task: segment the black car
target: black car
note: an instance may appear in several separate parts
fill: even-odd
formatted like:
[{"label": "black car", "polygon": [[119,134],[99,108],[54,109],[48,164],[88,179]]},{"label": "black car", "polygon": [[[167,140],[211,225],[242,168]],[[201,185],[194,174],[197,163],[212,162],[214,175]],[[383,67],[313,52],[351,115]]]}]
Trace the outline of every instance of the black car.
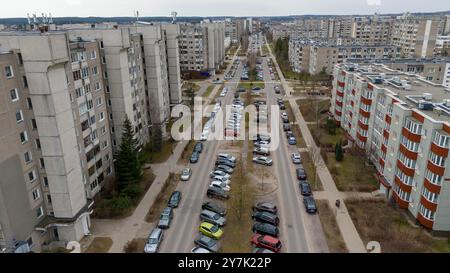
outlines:
[{"label": "black car", "polygon": [[241,92],[245,92],[246,91],[245,88],[241,88],[243,87],[237,89],[239,90],[236,91]]},{"label": "black car", "polygon": [[292,131],[288,130],[287,132],[286,130],[286,138],[288,139],[292,137],[296,137],[295,136]]},{"label": "black car", "polygon": [[226,213],[226,209],[217,204],[213,202],[208,201],[203,203],[201,208],[204,210],[209,210],[219,214],[221,216],[225,216],[227,212]]},{"label": "black car", "polygon": [[308,197],[304,197],[303,202],[305,206],[306,211],[309,213],[316,213],[317,211],[317,207],[314,198],[310,196],[306,196]]},{"label": "black car", "polygon": [[287,117],[282,117],[283,124],[284,123],[289,123],[289,118]]},{"label": "black car", "polygon": [[202,234],[200,234],[195,238],[194,243],[199,246],[209,250],[213,252],[218,252],[219,248],[218,240],[211,238]]},{"label": "black car", "polygon": [[307,175],[304,169],[305,168],[299,167],[301,168],[297,168],[296,171],[296,175],[298,180],[305,180],[307,179]]},{"label": "black car", "polygon": [[275,214],[277,214],[277,207],[273,203],[267,202],[259,202],[254,206],[252,207],[253,211],[264,211],[269,212]]},{"label": "black car", "polygon": [[201,153],[203,149],[203,143],[201,142],[197,142],[194,147],[194,152],[196,152]]},{"label": "black car", "polygon": [[279,107],[280,110],[286,110],[285,104],[280,104]]},{"label": "black car", "polygon": [[239,98],[239,93],[237,92],[235,93],[234,94],[234,98]]},{"label": "black car", "polygon": [[225,191],[217,187],[209,187],[207,191],[207,196],[210,198],[224,199],[226,200],[230,198],[229,194]]},{"label": "black car", "polygon": [[225,165],[216,165],[215,170],[219,170],[224,172],[228,174],[232,174],[234,170],[232,170],[234,169],[230,167]]},{"label": "black car", "polygon": [[285,124],[287,123],[283,124],[283,130],[286,132],[291,130],[291,128],[290,124]]},{"label": "black car", "polygon": [[258,222],[253,225],[252,230],[254,232],[263,235],[269,235],[274,237],[278,237],[279,231],[279,230],[276,226],[266,223],[260,223]]},{"label": "black car", "polygon": [[170,198],[168,203],[168,207],[177,208],[179,206],[181,199],[181,193],[180,191],[177,191],[173,192]]},{"label": "black car", "polygon": [[223,158],[219,159],[217,159],[215,163],[215,166],[222,165],[228,166],[232,168],[235,168],[235,163],[232,162]]},{"label": "black car", "polygon": [[190,163],[197,163],[199,159],[199,153],[196,151],[194,151],[191,156],[190,159]]},{"label": "black car", "polygon": [[303,196],[310,196],[312,193],[310,185],[307,181],[302,181],[300,182],[299,183],[299,187],[300,191]]},{"label": "black car", "polygon": [[252,219],[261,222],[268,223],[273,225],[278,226],[279,222],[279,220],[278,216],[272,213],[268,212],[257,211],[252,214]]}]

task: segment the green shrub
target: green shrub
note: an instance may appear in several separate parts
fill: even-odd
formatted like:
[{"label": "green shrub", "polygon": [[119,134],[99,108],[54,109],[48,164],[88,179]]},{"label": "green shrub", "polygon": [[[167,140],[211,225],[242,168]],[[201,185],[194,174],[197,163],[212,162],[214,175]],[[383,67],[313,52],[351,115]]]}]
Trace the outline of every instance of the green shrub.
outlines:
[{"label": "green shrub", "polygon": [[134,202],[137,202],[142,193],[142,188],[137,184],[132,184],[130,185],[129,185],[125,188],[122,190],[121,195],[127,197]]}]

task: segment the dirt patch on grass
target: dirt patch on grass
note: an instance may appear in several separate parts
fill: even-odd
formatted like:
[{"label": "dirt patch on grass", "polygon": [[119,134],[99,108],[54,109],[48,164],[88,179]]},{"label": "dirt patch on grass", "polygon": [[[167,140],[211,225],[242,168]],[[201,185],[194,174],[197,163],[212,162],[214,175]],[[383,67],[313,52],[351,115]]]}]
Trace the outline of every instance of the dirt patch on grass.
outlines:
[{"label": "dirt patch on grass", "polygon": [[184,165],[188,164],[189,160],[194,148],[196,141],[195,141],[191,139],[185,147],[177,163],[177,164]]},{"label": "dirt patch on grass", "polygon": [[318,209],[318,213],[321,223],[327,242],[329,249],[331,253],[347,253],[348,251],[345,243],[343,239],[336,221],[336,219],[333,211],[329,205],[329,202],[325,200],[316,200],[317,205]]},{"label": "dirt patch on grass", "polygon": [[112,239],[109,237],[95,237],[91,243],[87,248],[85,252],[88,253],[107,253],[108,251],[111,247],[113,243]]},{"label": "dirt patch on grass", "polygon": [[124,247],[124,252],[127,253],[143,253],[146,242],[146,239],[142,238],[136,238],[128,242],[127,243]]},{"label": "dirt patch on grass", "polygon": [[433,239],[426,233],[424,229],[412,226],[407,220],[404,210],[393,207],[383,200],[375,199],[350,199],[345,201],[348,211],[360,235],[365,243],[372,241],[378,241],[381,245],[381,251],[390,253],[393,252],[409,253],[418,252],[450,252],[450,240],[445,240]]},{"label": "dirt patch on grass", "polygon": [[155,200],[155,201],[149,210],[145,218],[145,222],[152,223],[158,220],[159,217],[164,208],[166,207],[171,194],[176,188],[179,182],[179,180],[178,175],[171,173],[165,182]]},{"label": "dirt patch on grass", "polygon": [[[303,100],[298,100],[296,101],[299,106],[299,108],[306,122],[313,122],[317,120],[322,120],[328,116],[327,112],[330,108],[331,104],[329,100],[325,100],[305,99],[301,99]],[[317,103],[317,107],[316,109],[316,105]],[[316,116],[317,113],[317,118]]]}]

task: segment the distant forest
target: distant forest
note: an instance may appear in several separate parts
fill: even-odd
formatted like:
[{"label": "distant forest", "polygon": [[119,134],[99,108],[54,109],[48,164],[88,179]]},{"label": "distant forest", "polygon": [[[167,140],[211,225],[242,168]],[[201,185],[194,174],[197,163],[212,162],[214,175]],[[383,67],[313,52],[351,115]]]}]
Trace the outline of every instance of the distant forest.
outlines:
[{"label": "distant forest", "polygon": [[[223,20],[226,18],[246,18],[250,17],[264,21],[289,21],[302,18],[306,19],[313,18],[325,18],[341,16],[343,15],[292,15],[288,16],[262,16],[235,17],[231,16],[209,17],[177,17],[177,22],[199,22],[204,19],[219,20]],[[130,23],[135,21],[135,17],[55,17],[53,19],[54,23],[59,24],[93,23],[110,22],[115,22],[122,24]],[[0,24],[11,25],[20,25],[27,24],[27,18],[0,18]],[[139,21],[156,22],[172,22],[172,17],[162,16],[160,17],[140,17]],[[439,11],[441,12],[423,13],[411,13],[414,15],[424,16],[435,15],[449,15],[450,11]],[[379,14],[385,16],[396,16],[402,14]],[[362,16],[356,14],[353,16]]]}]

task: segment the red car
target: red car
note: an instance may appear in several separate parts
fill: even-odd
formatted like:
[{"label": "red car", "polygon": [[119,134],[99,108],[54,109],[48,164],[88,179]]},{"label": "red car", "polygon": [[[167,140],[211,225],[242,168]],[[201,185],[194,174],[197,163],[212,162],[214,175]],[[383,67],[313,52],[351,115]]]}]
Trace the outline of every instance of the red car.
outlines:
[{"label": "red car", "polygon": [[251,240],[251,244],[257,247],[268,249],[275,252],[279,252],[281,248],[282,245],[280,240],[271,236],[267,235],[254,234]]}]

